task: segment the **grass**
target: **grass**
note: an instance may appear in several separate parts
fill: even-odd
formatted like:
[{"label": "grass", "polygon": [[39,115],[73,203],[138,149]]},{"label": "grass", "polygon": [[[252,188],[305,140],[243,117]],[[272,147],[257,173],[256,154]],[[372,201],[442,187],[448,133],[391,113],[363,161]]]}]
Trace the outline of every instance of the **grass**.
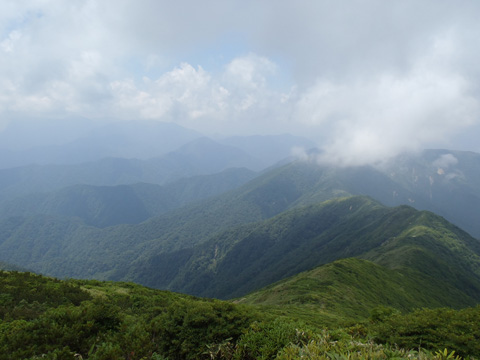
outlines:
[{"label": "grass", "polygon": [[407,312],[420,307],[429,307],[442,306],[446,302],[451,302],[456,308],[474,305],[476,301],[443,284],[437,283],[431,278],[413,270],[391,270],[366,260],[354,258],[349,258],[336,261],[278,282],[267,287],[236,300],[239,303],[254,304],[268,306],[268,310],[274,313],[300,318],[310,324],[331,324],[338,321],[343,324],[368,318],[372,309],[380,305],[393,307],[403,312]]}]

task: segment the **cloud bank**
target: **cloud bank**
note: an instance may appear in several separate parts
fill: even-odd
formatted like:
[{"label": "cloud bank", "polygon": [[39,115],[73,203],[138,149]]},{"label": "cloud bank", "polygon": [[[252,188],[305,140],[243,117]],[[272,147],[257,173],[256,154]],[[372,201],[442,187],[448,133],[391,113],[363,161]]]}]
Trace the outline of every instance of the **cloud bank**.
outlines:
[{"label": "cloud bank", "polygon": [[403,151],[435,146],[466,148],[479,147],[461,135],[479,127],[480,50],[476,45],[480,30],[476,15],[480,10],[480,4],[475,1],[406,1],[389,3],[379,0],[345,3],[322,1],[241,1],[218,2],[132,0],[32,1],[5,2],[0,5],[0,128],[23,117],[55,117],[82,116],[92,119],[152,119],[175,122],[207,133],[272,133],[291,132],[313,138],[324,151],[321,160],[344,165],[374,163]]}]

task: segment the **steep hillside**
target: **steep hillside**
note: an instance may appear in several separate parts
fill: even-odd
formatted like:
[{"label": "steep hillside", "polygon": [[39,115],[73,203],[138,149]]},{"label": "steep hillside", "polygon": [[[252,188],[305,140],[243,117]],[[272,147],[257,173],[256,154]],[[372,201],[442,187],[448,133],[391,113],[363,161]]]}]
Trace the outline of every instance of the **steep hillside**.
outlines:
[{"label": "steep hillside", "polygon": [[[263,221],[234,226],[234,216],[217,219],[225,228],[198,227],[203,233],[193,233],[188,226],[191,215],[177,221],[163,241],[151,240],[154,234],[162,232],[173,219],[166,216],[160,223],[158,218],[137,226],[119,226],[102,229],[87,227],[82,223],[50,217],[14,218],[4,221],[0,241],[0,255],[45,269],[47,273],[71,273],[75,276],[133,279],[146,284],[209,297],[242,297],[235,301],[260,305],[263,313],[278,317],[302,319],[311,324],[335,326],[355,323],[379,311],[375,325],[360,325],[347,331],[371,332],[380,339],[393,339],[414,348],[418,337],[429,336],[429,349],[446,344],[467,354],[477,352],[476,347],[465,346],[465,329],[479,328],[471,318],[478,315],[475,309],[462,311],[462,324],[451,321],[451,311],[443,310],[435,316],[436,323],[456,333],[454,341],[440,333],[433,335],[425,318],[415,325],[419,330],[413,334],[394,325],[409,320],[402,317],[388,317],[392,310],[377,307],[386,306],[405,312],[415,308],[448,306],[460,309],[480,302],[480,243],[437,215],[407,207],[388,208],[370,198],[356,196],[329,200],[319,204],[298,207]],[[239,330],[228,315],[234,308],[219,302],[191,302],[188,297],[179,298],[134,285],[105,285],[90,281],[69,281],[80,285],[101,302],[93,300],[72,306],[68,301],[54,310],[44,313],[45,304],[24,302],[17,308],[10,295],[1,297],[13,308],[6,312],[30,317],[31,322],[2,323],[3,330],[16,325],[15,336],[4,337],[0,343],[4,351],[22,356],[32,353],[33,348],[25,348],[25,338],[50,329],[61,342],[85,352],[93,347],[85,344],[100,337],[102,343],[121,344],[107,351],[124,351],[122,333],[111,327],[101,328],[103,323],[115,320],[124,329],[132,327],[135,338],[149,339],[148,344],[157,344],[150,336],[151,326],[159,331],[172,325],[174,331],[163,333],[161,352],[179,351],[173,340],[185,335],[182,342],[195,340],[182,357],[188,358],[194,349],[212,343],[212,337],[204,338],[203,324],[219,324],[219,331],[226,336],[215,341],[229,341],[230,336],[221,329]],[[292,334],[299,334],[298,327],[285,327],[282,323],[256,324],[233,335],[237,339],[259,347],[257,340],[292,329]],[[81,345],[57,334],[56,324],[77,330],[92,322],[101,327],[92,333],[87,332]],[[240,328],[247,325],[252,317],[239,314]],[[175,240],[185,241],[190,236],[193,246],[179,245]],[[154,323],[132,323],[133,319],[152,321],[158,315]],[[277,346],[283,348],[296,338],[289,338]],[[24,296],[38,294],[38,285]],[[44,353],[55,349],[36,345]],[[68,287],[61,291],[72,291],[79,296],[75,289]],[[428,312],[405,316],[422,317]],[[154,349],[142,343],[139,349]],[[107,352],[103,345],[93,349]],[[181,239],[181,230],[186,231],[187,236]],[[148,314],[140,315],[139,310],[146,310]],[[244,346],[233,348],[248,351]],[[297,344],[306,347],[306,341]]]},{"label": "steep hillside", "polygon": [[306,162],[297,160],[282,166],[271,169],[238,190],[235,196],[243,199],[254,206],[260,208],[265,217],[270,217],[293,207],[318,203],[333,198],[354,195],[367,195],[390,207],[401,204],[410,204],[409,200],[414,194],[408,190],[403,188],[380,171],[370,166],[350,167],[345,168],[330,166],[321,166],[315,163]]},{"label": "steep hillside", "polygon": [[468,152],[440,150],[428,150],[418,154],[406,154],[393,159],[389,163],[376,167],[366,166],[341,168],[333,166],[319,165],[314,162],[295,161],[281,167],[273,169],[244,187],[244,195],[261,207],[264,214],[270,216],[295,206],[315,203],[341,196],[356,195],[367,195],[388,206],[409,205],[419,210],[428,210],[436,213],[480,239],[480,223],[477,215],[480,211],[480,154]]},{"label": "steep hillside", "polygon": [[[387,208],[372,200],[364,197],[352,197],[332,200],[319,204],[287,211],[273,218],[259,223],[246,225],[214,235],[210,240],[191,249],[155,255],[132,264],[129,275],[135,280],[145,284],[203,296],[226,298],[239,297],[284,278],[329,262],[354,256],[366,258],[392,269],[405,269],[418,272],[414,277],[424,276],[437,285],[446,284],[454,289],[460,304],[473,304],[480,299],[480,242],[436,215],[418,211],[410,207]],[[450,301],[445,299],[443,304],[454,306]]]},{"label": "steep hillside", "polygon": [[119,225],[101,229],[85,225],[80,219],[46,215],[19,216],[0,220],[0,260],[9,261],[42,273],[62,277],[89,277],[123,279],[133,261],[141,261],[147,257],[190,247],[208,240],[211,235],[234,226],[266,218],[260,205],[253,204],[244,190],[240,189],[223,195],[186,206],[160,215],[137,225]]},{"label": "steep hillside", "polygon": [[480,212],[480,154],[469,152],[442,150],[428,150],[417,154],[405,154],[377,167],[366,166],[341,168],[333,166],[319,165],[314,162],[295,161],[284,166],[272,170],[243,188],[257,204],[262,204],[265,213],[275,214],[279,211],[299,205],[311,204],[339,196],[356,195],[367,195],[388,206],[409,205],[421,210],[428,210],[438,214],[480,239],[480,222],[477,217]]}]

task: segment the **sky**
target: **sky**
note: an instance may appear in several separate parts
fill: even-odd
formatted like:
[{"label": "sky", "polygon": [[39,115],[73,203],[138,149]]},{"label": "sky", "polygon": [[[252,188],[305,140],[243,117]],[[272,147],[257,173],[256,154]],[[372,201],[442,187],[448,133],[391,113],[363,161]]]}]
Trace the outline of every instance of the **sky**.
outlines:
[{"label": "sky", "polygon": [[477,139],[480,134],[480,0],[352,0],[338,1],[316,0],[206,0],[202,1],[184,0],[171,1],[157,0],[5,0],[0,3],[0,129],[22,119],[59,119],[66,122],[73,117],[98,121],[151,120],[172,122],[209,134],[278,134],[287,132],[308,137],[322,147],[325,160],[346,165],[372,163],[404,151],[435,147],[480,151]]}]

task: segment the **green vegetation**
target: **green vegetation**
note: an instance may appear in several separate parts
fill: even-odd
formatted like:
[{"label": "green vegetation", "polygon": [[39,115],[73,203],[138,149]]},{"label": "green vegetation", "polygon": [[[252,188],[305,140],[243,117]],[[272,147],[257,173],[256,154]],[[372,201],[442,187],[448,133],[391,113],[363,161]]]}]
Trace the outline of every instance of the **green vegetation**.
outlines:
[{"label": "green vegetation", "polygon": [[261,320],[261,316],[251,308],[214,300],[200,299],[158,290],[153,290],[129,283],[103,283],[96,281],[60,281],[26,273],[1,272],[1,284],[0,359],[13,359],[40,358],[46,353],[50,359],[72,359],[75,353],[89,359],[115,359],[120,358],[137,359],[148,358],[156,359],[168,357],[174,359],[198,359],[213,345],[227,341],[236,341],[253,321]]},{"label": "green vegetation", "polygon": [[345,326],[307,325],[288,316],[278,317],[274,313],[252,305],[240,305],[217,300],[204,299],[152,289],[129,283],[69,280],[61,281],[28,273],[0,272],[0,359],[138,359],[302,359],[448,359],[471,358],[480,356],[480,306],[461,310],[444,309],[420,310],[402,315],[392,308],[378,307],[373,310],[369,319],[364,318]]},{"label": "green vegetation", "polygon": [[[409,294],[398,299],[410,299],[403,308],[419,306],[450,306],[456,308],[473,305],[480,301],[480,242],[438,216],[428,212],[420,212],[408,206],[388,208],[369,198],[359,196],[329,200],[319,204],[297,207],[266,220],[252,222],[263,215],[244,207],[245,212],[229,212],[229,202],[211,199],[205,208],[203,203],[172,212],[138,225],[124,225],[101,229],[85,226],[79,221],[43,216],[26,219],[14,218],[3,221],[0,234],[0,250],[3,257],[14,263],[34,269],[41,269],[44,273],[62,276],[134,281],[152,287],[166,289],[201,296],[227,299],[242,296],[288,277],[340,259],[352,257],[362,258],[397,272],[398,283],[402,274],[417,286],[402,284]],[[448,290],[433,297],[427,295],[439,293],[435,289],[441,285]],[[235,206],[236,210],[244,209],[240,200]]]},{"label": "green vegetation", "polygon": [[[55,276],[132,281],[119,283],[88,280],[56,280],[26,273],[5,272],[0,275],[0,359],[70,359],[76,354],[84,359],[292,359],[302,357],[313,359],[376,358],[434,358],[479,357],[480,329],[480,279],[480,242],[439,216],[404,205],[390,208],[369,197],[348,195],[352,193],[397,194],[397,182],[371,168],[329,169],[294,163],[268,172],[235,191],[167,212],[136,225],[124,224],[102,228],[85,225],[89,221],[98,226],[124,221],[110,210],[126,208],[141,217],[193,197],[199,184],[191,184],[166,193],[146,184],[105,189],[80,186],[50,201],[53,208],[71,210],[80,217],[49,215],[9,217],[0,221],[0,252],[2,260]],[[200,296],[234,300],[230,302],[206,299],[146,288],[131,282]],[[163,203],[145,201],[152,192],[160,191]],[[19,271],[10,265],[1,262],[0,267]],[[125,194],[124,203],[117,203],[119,194]],[[80,207],[65,205],[71,200]],[[404,191],[401,196],[408,197],[412,192]]]},{"label": "green vegetation", "polygon": [[[159,284],[172,290],[202,296],[224,298],[238,298],[285,278],[333,261],[353,257],[363,258],[383,266],[382,271],[377,267],[351,269],[352,273],[367,274],[372,271],[382,272],[382,276],[395,294],[396,284],[401,284],[406,293],[393,298],[403,299],[402,308],[412,308],[416,306],[451,306],[456,308],[473,305],[480,301],[480,243],[464,232],[432,213],[418,211],[410,207],[387,208],[367,197],[351,197],[331,200],[319,204],[296,208],[264,221],[246,225],[214,235],[210,240],[191,249],[187,253],[178,251],[158,257],[156,262],[148,264],[151,269],[153,264],[172,264],[180,268],[165,282],[154,282],[164,272],[158,271],[150,278],[152,287]],[[352,287],[356,279],[334,278],[344,285]],[[149,273],[138,271],[136,281],[145,282]],[[384,285],[373,278],[371,283],[364,283],[366,289]],[[448,291],[440,292],[436,287],[442,287]],[[375,303],[376,299],[371,299],[364,304]],[[386,269],[396,270],[389,274]],[[369,308],[364,306],[364,313]]]},{"label": "green vegetation", "polygon": [[457,354],[461,356],[465,356],[472,355],[476,357],[480,357],[480,306],[463,309],[456,311],[448,308],[426,309],[417,310],[411,313],[404,315],[395,313],[380,319],[372,324],[370,330],[376,342],[394,344],[403,348],[414,348],[421,347],[429,349],[444,348],[455,349]]},{"label": "green vegetation", "polygon": [[398,311],[404,312],[423,307],[438,307],[448,305],[457,308],[471,306],[478,303],[448,284],[423,276],[420,272],[391,270],[365,260],[350,258],[339,260],[334,262],[297,275],[261,289],[237,300],[238,303],[255,304],[265,306],[268,310],[277,314],[293,316],[311,324],[319,325],[326,324],[342,324],[347,325],[368,317],[371,311],[378,306],[388,306],[394,308]]},{"label": "green vegetation", "polygon": [[[237,172],[222,175],[229,181],[221,181],[215,176],[160,187],[144,184],[111,188],[82,186],[61,190],[44,202],[40,201],[45,212],[52,211],[52,216],[40,215],[0,219],[0,259],[50,276],[133,281],[152,287],[225,298],[242,295],[299,272],[345,257],[361,256],[386,266],[380,259],[381,254],[364,254],[362,241],[369,248],[394,238],[409,228],[408,215],[416,216],[412,208],[404,207],[386,210],[377,203],[377,209],[365,208],[370,217],[362,215],[360,211],[348,215],[348,208],[331,206],[318,216],[325,216],[328,210],[345,212],[336,216],[342,218],[343,223],[337,222],[323,236],[334,236],[335,240],[321,250],[322,243],[315,250],[305,242],[322,241],[320,233],[315,237],[312,231],[325,231],[330,224],[324,223],[324,229],[311,224],[315,219],[307,213],[326,200],[352,194],[367,194],[386,205],[406,203],[422,208],[434,207],[424,195],[416,193],[411,173],[421,173],[400,161],[410,170],[405,181],[401,175],[407,171],[400,166],[393,177],[394,168],[380,170],[369,167],[336,168],[296,162],[269,170],[236,190],[180,208],[173,209],[203,193],[214,195],[216,189],[228,189],[218,184],[228,184]],[[224,270],[230,269],[223,261],[236,252],[241,252],[257,246],[269,254],[274,254],[269,244],[244,236],[249,231],[262,238],[264,233],[272,241],[270,225],[283,229],[289,222],[289,217],[298,210],[297,217],[305,215],[304,225],[312,226],[312,230],[295,227],[302,245],[295,250],[297,256],[314,252],[320,255],[297,265],[288,260],[274,269],[275,254],[271,259],[257,259],[257,264],[248,270],[257,273],[256,267],[266,265],[273,274],[270,278],[261,273],[250,286],[241,287],[237,284],[229,289],[222,289],[209,281],[218,274],[225,274],[225,278],[232,278],[233,270],[227,276]],[[439,193],[451,194],[449,186],[462,187],[459,178],[447,184],[444,177],[430,173],[435,159],[443,152],[435,152],[423,162],[422,183],[432,174]],[[478,159],[467,154],[454,153],[459,160],[458,169],[468,175],[466,193],[476,183],[477,173],[463,168],[461,158],[473,165]],[[152,214],[160,215],[136,225],[121,224],[100,229],[84,224],[103,226],[136,221]],[[447,232],[458,232],[440,221],[440,228],[434,237],[443,236],[445,226]],[[212,258],[217,246],[225,255],[222,259]],[[463,209],[473,217],[478,213],[471,205]],[[32,213],[27,201],[16,206],[27,209],[25,215]],[[455,197],[448,208],[445,203],[438,209],[457,208]],[[412,247],[405,258],[412,259],[418,249]],[[462,195],[461,199],[476,199],[476,192],[471,192],[472,196]],[[246,180],[252,174],[239,172],[241,178]],[[296,240],[292,230],[289,239],[291,244]],[[199,284],[211,284],[209,289],[202,289]],[[398,241],[408,240],[406,231]],[[353,246],[344,246],[353,239],[357,243]],[[75,215],[81,218],[57,216],[59,212],[66,216]],[[459,275],[465,284],[469,276]],[[220,238],[229,236],[230,245]],[[217,273],[209,273],[206,269],[217,269]],[[167,259],[172,266],[165,270]],[[342,255],[339,250],[343,247],[347,250]],[[288,251],[288,245],[284,241],[283,248]],[[465,239],[469,235],[454,235]],[[469,274],[469,264],[463,273]],[[402,256],[397,256],[398,261],[402,263]],[[343,228],[348,232],[342,237]],[[405,182],[411,185],[407,190]]]}]

